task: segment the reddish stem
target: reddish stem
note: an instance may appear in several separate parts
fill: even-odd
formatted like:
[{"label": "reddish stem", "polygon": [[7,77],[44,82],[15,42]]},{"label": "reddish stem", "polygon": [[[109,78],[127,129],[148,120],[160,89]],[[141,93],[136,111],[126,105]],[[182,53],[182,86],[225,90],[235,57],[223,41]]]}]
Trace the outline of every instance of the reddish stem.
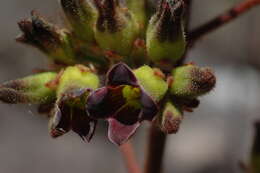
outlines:
[{"label": "reddish stem", "polygon": [[188,38],[191,42],[190,46],[193,46],[195,42],[205,35],[213,31],[226,24],[240,16],[251,9],[252,8],[260,4],[260,0],[247,0],[245,1],[240,3],[236,5],[232,8],[226,12],[218,16],[210,21],[199,27],[193,30],[188,34]]},{"label": "reddish stem", "polygon": [[165,147],[166,139],[166,134],[165,134],[159,129],[154,125],[152,125],[150,130],[149,139],[148,143],[149,142],[146,159],[145,168],[144,173],[160,173],[162,170],[163,159]]},{"label": "reddish stem", "polygon": [[124,159],[128,172],[129,173],[141,173],[141,170],[138,164],[134,151],[132,144],[129,142],[127,143],[126,143],[121,146],[120,145],[120,150]]}]

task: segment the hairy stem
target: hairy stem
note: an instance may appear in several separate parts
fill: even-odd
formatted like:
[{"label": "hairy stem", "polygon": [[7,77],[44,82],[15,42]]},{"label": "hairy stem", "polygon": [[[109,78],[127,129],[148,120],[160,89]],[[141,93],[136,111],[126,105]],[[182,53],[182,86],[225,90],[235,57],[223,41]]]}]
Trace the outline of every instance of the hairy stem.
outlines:
[{"label": "hairy stem", "polygon": [[252,8],[258,5],[260,5],[260,0],[246,0],[242,2],[234,6],[234,7],[220,15],[208,22],[191,31],[188,35],[188,37],[190,41],[190,47],[192,47],[197,40],[198,40],[205,35],[206,35],[211,32],[228,23],[240,16],[251,9]]},{"label": "hairy stem", "polygon": [[132,145],[129,141],[128,143],[123,144],[125,145],[120,146],[120,150],[124,159],[128,172],[129,173],[141,173],[141,170],[138,164],[135,153],[134,154],[134,150]]},{"label": "hairy stem", "polygon": [[166,139],[167,136],[159,129],[154,125],[152,125],[150,130],[149,139],[149,144],[147,152],[145,167],[144,173],[160,173],[162,169],[163,158],[164,154]]}]

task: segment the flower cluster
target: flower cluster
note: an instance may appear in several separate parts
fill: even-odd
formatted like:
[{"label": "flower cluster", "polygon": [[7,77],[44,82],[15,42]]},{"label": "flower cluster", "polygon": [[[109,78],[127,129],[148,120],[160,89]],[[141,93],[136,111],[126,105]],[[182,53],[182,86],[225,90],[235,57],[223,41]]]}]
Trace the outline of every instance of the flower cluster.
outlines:
[{"label": "flower cluster", "polygon": [[39,105],[39,112],[47,114],[49,118],[49,131],[51,136],[56,138],[72,130],[76,133],[85,141],[90,141],[94,134],[98,122],[104,120],[108,122],[108,137],[110,141],[118,145],[125,143],[136,131],[143,121],[149,121],[154,123],[164,132],[168,134],[177,132],[183,117],[183,111],[191,111],[199,105],[199,97],[209,92],[214,88],[216,81],[213,71],[209,68],[201,68],[193,64],[180,65],[186,48],[185,30],[184,26],[185,20],[185,5],[183,0],[161,0],[154,15],[152,9],[147,9],[147,0],[125,0],[124,4],[118,0],[61,0],[60,2],[70,27],[60,29],[55,25],[48,22],[35,11],[31,12],[31,18],[23,20],[18,23],[22,33],[16,40],[37,48],[48,56],[55,68],[23,78],[6,82],[0,85],[0,100],[7,104],[30,103]]}]

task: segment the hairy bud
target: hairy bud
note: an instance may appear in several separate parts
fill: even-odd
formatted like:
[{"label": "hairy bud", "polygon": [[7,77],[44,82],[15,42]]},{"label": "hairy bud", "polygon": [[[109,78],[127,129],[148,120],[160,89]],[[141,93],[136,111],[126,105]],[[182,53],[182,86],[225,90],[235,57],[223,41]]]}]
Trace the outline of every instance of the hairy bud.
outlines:
[{"label": "hairy bud", "polygon": [[135,74],[138,80],[141,85],[145,90],[150,95],[152,96],[154,100],[158,101],[163,98],[168,89],[168,86],[164,79],[165,76],[164,75],[159,69],[152,69],[151,67],[147,66],[143,66],[139,68],[135,70],[134,69],[134,74]]},{"label": "hairy bud", "polygon": [[147,12],[147,8],[146,10],[147,4],[147,0],[126,0],[127,6],[128,8],[131,12],[133,16],[137,22],[140,28],[143,29],[146,27],[148,19]]},{"label": "hairy bud", "polygon": [[74,54],[72,48],[71,48],[67,33],[64,31],[59,29],[53,25],[49,23],[43,18],[35,11],[31,11],[31,19],[26,19],[19,22],[18,23],[19,26],[23,34],[16,39],[19,42],[27,44],[35,47],[39,49],[46,54],[53,60],[60,63],[65,64],[70,64],[74,63]]},{"label": "hairy bud", "polygon": [[75,34],[79,39],[89,42],[93,42],[94,38],[94,34],[93,29],[94,21],[96,18],[96,11],[93,6],[93,4],[88,0],[60,0],[60,2],[62,6],[64,12],[72,27]]},{"label": "hairy bud", "polygon": [[216,78],[213,72],[210,68],[201,68],[194,65],[184,65],[186,66],[179,67],[173,70],[172,72],[173,82],[170,88],[171,94],[172,94],[179,97],[183,97],[194,98],[202,95],[207,93],[213,89],[216,83]]},{"label": "hairy bud", "polygon": [[168,134],[170,134],[177,133],[179,129],[181,122],[183,118],[183,113],[180,108],[179,108],[175,105],[170,102],[167,102],[163,111],[161,119],[160,124],[162,131]]},{"label": "hairy bud", "polygon": [[147,52],[150,59],[155,63],[159,65],[168,67],[174,64],[181,58],[184,53],[186,45],[184,30],[183,23],[183,17],[184,5],[183,0],[161,0],[159,7],[155,15],[151,19],[149,23],[146,37],[147,47]]},{"label": "hairy bud", "polygon": [[105,0],[101,2],[101,0],[94,0],[96,7],[98,10],[98,18],[95,27],[95,36],[98,43],[100,47],[106,51],[111,51],[116,53],[120,55],[128,55],[133,47],[133,44],[138,34],[138,30],[139,28],[137,23],[132,16],[126,9],[122,8],[117,0]]},{"label": "hairy bud", "polygon": [[55,99],[55,91],[47,87],[46,84],[55,78],[57,74],[52,72],[45,72],[47,73],[42,73],[19,79],[6,82],[1,85],[0,86],[0,100],[4,102],[5,103],[11,104],[24,103],[30,103],[39,104],[48,103]]}]

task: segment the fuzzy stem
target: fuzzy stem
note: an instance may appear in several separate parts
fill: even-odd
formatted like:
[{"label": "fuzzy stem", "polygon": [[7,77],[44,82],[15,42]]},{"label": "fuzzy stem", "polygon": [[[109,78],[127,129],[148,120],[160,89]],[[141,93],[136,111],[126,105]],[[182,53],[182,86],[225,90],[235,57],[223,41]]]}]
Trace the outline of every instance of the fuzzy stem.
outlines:
[{"label": "fuzzy stem", "polygon": [[154,125],[151,125],[149,137],[149,144],[147,152],[145,167],[144,173],[160,173],[162,170],[163,159],[165,147],[166,140],[167,136]]},{"label": "fuzzy stem", "polygon": [[246,0],[236,5],[228,11],[221,14],[210,21],[197,28],[196,28],[193,30],[188,34],[188,38],[190,41],[190,47],[192,47],[197,40],[211,32],[228,23],[232,21],[243,14],[248,11],[252,8],[258,5],[260,5],[260,0]]},{"label": "fuzzy stem", "polygon": [[132,144],[129,142],[126,143],[121,146],[120,145],[120,150],[124,159],[128,172],[129,173],[141,173],[141,170],[138,164],[135,153],[134,154],[134,150]]}]

